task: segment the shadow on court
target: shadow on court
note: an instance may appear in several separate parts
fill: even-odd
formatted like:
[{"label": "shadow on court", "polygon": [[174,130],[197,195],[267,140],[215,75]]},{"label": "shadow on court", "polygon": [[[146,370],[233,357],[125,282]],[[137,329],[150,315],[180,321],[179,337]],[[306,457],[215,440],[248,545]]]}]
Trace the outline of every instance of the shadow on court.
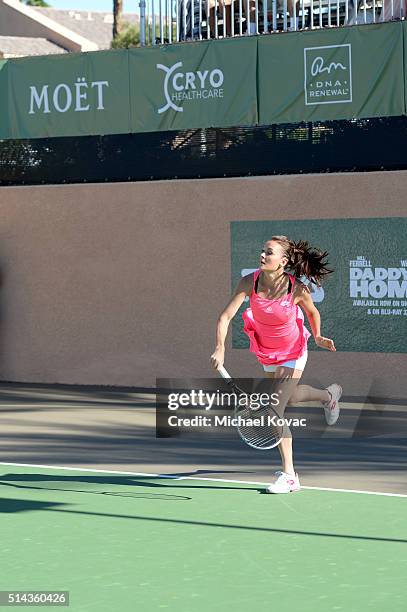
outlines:
[{"label": "shadow on court", "polygon": [[65,504],[48,502],[44,502],[29,500],[12,499],[4,498],[0,498],[0,513],[17,513],[33,511],[41,511],[46,510],[55,509],[62,506],[66,506],[70,504]]},{"label": "shadow on court", "polygon": [[3,410],[27,412],[33,410],[46,409],[50,406],[60,405],[60,407],[81,408],[86,407],[91,408],[112,407],[116,405],[123,405],[127,408],[141,408],[146,407],[151,408],[155,399],[150,389],[138,388],[120,388],[120,390],[90,386],[50,385],[15,383],[0,383],[0,405]]},{"label": "shadow on court", "polygon": [[[113,485],[119,487],[137,487],[161,489],[208,489],[233,491],[233,489],[263,492],[263,487],[246,486],[239,484],[233,484],[233,488],[229,485],[222,486],[217,483],[213,485],[208,482],[203,482],[198,480],[190,481],[177,481],[177,475],[152,482],[151,477],[144,476],[131,477],[125,476],[106,476],[80,475],[76,476],[44,474],[10,474],[0,475],[0,487],[6,486],[18,489],[57,491],[66,491],[80,493],[121,496],[125,497],[132,496],[149,499],[182,500],[190,500],[191,497],[168,494],[133,493],[128,491],[116,491],[92,490],[93,486],[102,487]],[[62,486],[52,486],[59,482]],[[81,485],[90,485],[82,488]],[[170,484],[173,479],[175,484]]]},{"label": "shadow on court", "polygon": [[90,517],[99,517],[115,519],[147,522],[152,523],[169,524],[187,526],[196,526],[210,528],[221,528],[229,530],[237,530],[249,532],[261,532],[265,534],[276,534],[306,536],[339,539],[343,540],[381,542],[407,544],[407,539],[376,536],[343,534],[324,532],[287,529],[235,524],[216,522],[179,519],[147,516],[142,516],[131,514],[118,514],[67,509],[63,507],[71,504],[69,504],[12,499],[0,499],[0,513],[19,513],[33,511],[40,511],[53,512]]},{"label": "shadow on court", "polygon": [[[154,396],[149,389],[108,389],[97,387],[75,387],[59,385],[4,384],[0,385],[0,462],[41,465],[55,465],[112,470],[181,475],[200,474],[218,475],[224,478],[260,481],[269,481],[275,470],[280,469],[278,450],[256,451],[243,444],[233,430],[227,436],[186,434],[175,438],[156,439],[155,432]],[[407,493],[407,437],[340,437],[340,427],[330,429],[337,437],[310,439],[295,439],[295,460],[303,485],[348,488],[400,493]],[[399,422],[407,422],[407,415],[396,405],[384,414],[377,412],[385,422],[392,420],[391,431],[400,431]],[[319,412],[322,421],[322,408],[308,408]],[[347,414],[345,410],[342,417],[346,422]]]}]

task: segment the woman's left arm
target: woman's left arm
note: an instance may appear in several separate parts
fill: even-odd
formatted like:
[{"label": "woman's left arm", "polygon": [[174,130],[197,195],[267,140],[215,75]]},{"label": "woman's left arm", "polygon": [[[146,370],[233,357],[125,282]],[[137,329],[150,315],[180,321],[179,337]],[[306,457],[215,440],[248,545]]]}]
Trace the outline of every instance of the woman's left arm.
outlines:
[{"label": "woman's left arm", "polygon": [[314,303],[310,292],[308,288],[301,284],[298,288],[298,298],[297,303],[305,312],[311,328],[315,342],[320,347],[332,351],[336,351],[335,345],[333,340],[322,336],[320,332],[321,322],[320,314]]}]

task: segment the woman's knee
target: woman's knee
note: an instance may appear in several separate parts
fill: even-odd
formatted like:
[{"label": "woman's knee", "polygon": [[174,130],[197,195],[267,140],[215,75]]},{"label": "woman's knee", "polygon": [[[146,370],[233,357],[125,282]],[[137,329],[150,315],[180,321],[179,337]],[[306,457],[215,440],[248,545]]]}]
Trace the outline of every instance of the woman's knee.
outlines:
[{"label": "woman's knee", "polygon": [[297,402],[298,404],[300,394],[296,388],[290,396],[287,402],[287,405],[295,405]]}]

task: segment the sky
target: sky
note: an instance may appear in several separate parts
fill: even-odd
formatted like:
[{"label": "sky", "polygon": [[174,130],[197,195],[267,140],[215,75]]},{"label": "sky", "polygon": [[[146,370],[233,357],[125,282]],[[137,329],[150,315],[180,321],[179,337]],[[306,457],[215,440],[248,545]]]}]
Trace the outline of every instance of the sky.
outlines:
[{"label": "sky", "polygon": [[[72,9],[107,12],[112,11],[113,4],[113,0],[47,0],[47,2],[52,8],[67,9]],[[124,12],[131,13],[135,13],[139,11],[138,4],[139,6],[139,0],[124,0],[123,4],[124,6]]]}]

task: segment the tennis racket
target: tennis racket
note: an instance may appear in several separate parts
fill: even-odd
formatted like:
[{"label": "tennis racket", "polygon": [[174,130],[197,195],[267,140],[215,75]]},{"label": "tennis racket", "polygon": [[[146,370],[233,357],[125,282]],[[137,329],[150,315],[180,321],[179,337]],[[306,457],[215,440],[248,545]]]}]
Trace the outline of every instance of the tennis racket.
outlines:
[{"label": "tennis racket", "polygon": [[[218,368],[219,375],[224,379],[231,390],[236,396],[237,401],[234,402],[234,415],[242,424],[237,425],[237,430],[242,440],[251,447],[260,450],[267,450],[275,447],[281,442],[283,435],[283,426],[274,421],[281,418],[270,403],[259,407],[257,403],[254,407],[250,405],[251,396],[239,387],[225,368],[222,366]],[[254,419],[259,420],[261,424],[250,424]],[[238,401],[240,395],[243,400],[247,397],[247,401]],[[271,420],[274,415],[275,419]]]}]

